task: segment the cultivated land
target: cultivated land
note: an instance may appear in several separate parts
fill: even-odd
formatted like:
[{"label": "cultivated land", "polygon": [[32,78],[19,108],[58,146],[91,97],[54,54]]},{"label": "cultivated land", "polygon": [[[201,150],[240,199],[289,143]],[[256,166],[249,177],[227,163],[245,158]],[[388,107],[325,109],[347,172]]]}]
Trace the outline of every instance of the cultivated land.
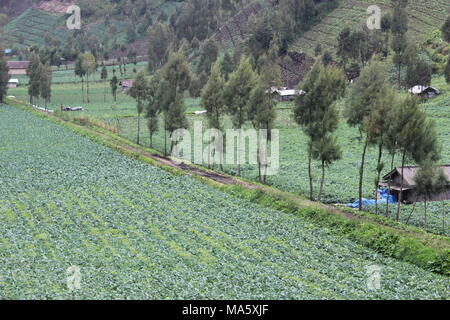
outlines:
[{"label": "cultivated land", "polygon": [[[72,106],[82,105],[86,107],[87,112],[81,113],[65,113],[64,117],[82,117],[87,116],[100,120],[118,128],[118,134],[135,142],[137,133],[137,121],[136,102],[129,96],[119,93],[117,103],[113,102],[110,94],[109,83],[106,83],[107,89],[106,104],[104,100],[104,91],[105,83],[91,83],[91,103],[81,103],[81,84],[58,84],[52,86],[53,92],[52,102],[48,108],[58,110],[61,104]],[[308,195],[307,160],[305,138],[301,130],[292,119],[292,104],[280,104],[277,113],[276,128],[280,130],[280,170],[278,174],[268,178],[269,184],[282,190],[306,196]],[[343,158],[328,168],[325,183],[323,201],[327,203],[342,204],[355,201],[357,197],[358,183],[358,171],[362,146],[359,141],[359,134],[357,129],[348,127],[343,119],[338,130],[339,142],[342,146]],[[442,143],[442,163],[448,163],[450,158],[450,90],[442,77],[435,77],[432,84],[441,90],[441,95],[421,105],[429,117],[435,120],[440,142]],[[409,223],[437,234],[450,235],[450,201],[429,203],[427,225],[424,225],[424,211],[422,203],[417,205]],[[376,151],[373,147],[368,153],[367,162],[367,169],[364,182],[364,197],[373,199],[374,195],[373,183],[375,176]],[[194,121],[203,121],[204,128],[208,125],[204,116],[191,114],[194,110],[201,110],[198,99],[186,98],[185,102],[187,106],[188,119],[192,129]],[[242,169],[242,176],[256,182],[258,174],[256,166],[245,165]],[[164,150],[164,135],[161,130],[154,137],[154,148],[160,151]],[[9,93],[24,101],[28,100],[26,87],[9,90]],[[402,206],[401,220],[405,223],[412,210],[413,206]],[[143,118],[141,141],[148,145],[149,134]],[[314,167],[316,191],[319,183],[320,171],[317,162]],[[390,158],[386,155],[384,160],[386,173],[390,164]],[[225,170],[229,173],[235,172],[235,166],[226,166]],[[230,128],[231,124],[229,120],[225,118],[225,128]],[[393,217],[396,206],[391,206],[391,217]],[[338,106],[343,109],[343,101]],[[398,157],[395,165],[400,165]]]},{"label": "cultivated land", "polygon": [[[391,11],[390,0],[339,0],[337,8],[328,15],[322,19],[320,23],[304,34],[291,46],[297,51],[301,51],[314,56],[314,49],[317,44],[321,44],[322,48],[336,51],[338,34],[345,27],[349,27],[355,29],[359,29],[366,21],[369,16],[366,12],[369,6],[376,5],[380,7],[382,14]],[[422,40],[428,34],[444,23],[450,11],[448,0],[434,0],[430,1],[416,0],[410,0],[408,8],[409,18],[409,27],[408,36],[414,39]]]},{"label": "cultivated land", "polygon": [[[320,299],[363,298],[390,299],[448,298],[449,279],[408,264],[386,258],[349,240],[333,235],[330,230],[308,223],[289,214],[264,208],[221,192],[186,176],[176,176],[118,154],[64,128],[16,108],[1,105],[0,145],[0,192],[2,196],[0,203],[0,298],[22,298],[93,298],[202,299],[209,298]],[[376,291],[368,290],[366,268],[372,265],[382,266],[382,290]],[[66,284],[66,270],[71,266],[80,266],[82,277],[81,290],[70,293]]]}]

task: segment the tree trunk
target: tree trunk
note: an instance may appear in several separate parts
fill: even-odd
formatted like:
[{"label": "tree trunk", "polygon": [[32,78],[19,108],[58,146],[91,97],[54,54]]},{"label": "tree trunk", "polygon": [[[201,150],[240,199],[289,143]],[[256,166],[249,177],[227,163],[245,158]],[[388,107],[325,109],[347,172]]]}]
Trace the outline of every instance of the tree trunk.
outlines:
[{"label": "tree trunk", "polygon": [[138,126],[137,141],[138,146],[140,143],[140,113],[138,113]]},{"label": "tree trunk", "polygon": [[[211,132],[209,129],[208,146],[208,169],[211,169]],[[202,140],[202,144],[203,144],[203,138]],[[202,145],[202,150],[203,150],[203,146]]]},{"label": "tree trunk", "polygon": [[89,96],[89,75],[87,75],[87,102],[90,103]]},{"label": "tree trunk", "polygon": [[404,178],[403,176],[404,172],[404,166],[406,154],[404,151],[402,157],[401,177],[401,183],[399,195],[397,210],[396,220],[399,221],[400,219],[400,214],[401,204],[403,196]]},{"label": "tree trunk", "polygon": [[83,77],[81,83],[82,81],[82,98],[83,104],[85,102],[84,95],[84,80]]},{"label": "tree trunk", "polygon": [[317,201],[321,202],[321,197],[323,190],[325,174],[325,163],[326,162],[322,161],[321,166],[322,173],[321,178],[320,187],[317,199]]},{"label": "tree trunk", "polygon": [[414,212],[416,207],[417,201],[415,201],[413,207],[412,211],[411,212],[406,221],[406,224],[408,224],[412,215]]},{"label": "tree trunk", "polygon": [[[387,218],[389,215],[389,200],[391,193],[391,184],[389,179],[388,188],[387,199],[386,206],[386,210],[385,214]],[[391,172],[394,168],[394,165],[395,153],[396,152],[392,153],[391,162]]]},{"label": "tree trunk", "polygon": [[362,211],[363,208],[362,203],[362,193],[364,169],[366,153],[368,145],[368,138],[366,137],[363,151],[362,156],[361,164],[359,174],[359,202],[358,207],[359,211]]},{"label": "tree trunk", "polygon": [[310,191],[310,195],[309,197],[312,202],[313,200],[313,186],[312,167],[312,143],[310,140],[308,147],[308,172]]},{"label": "tree trunk", "polygon": [[239,131],[238,143],[237,162],[237,176],[240,177],[241,171],[241,162],[240,164],[241,156],[241,140],[242,128],[240,128]]},{"label": "tree trunk", "polygon": [[261,167],[260,154],[260,149],[258,144],[257,149],[257,153],[258,169],[258,178],[261,183],[263,182],[261,171]]},{"label": "tree trunk", "polygon": [[375,211],[377,215],[378,213],[378,187],[380,182],[381,170],[381,164],[382,154],[383,148],[382,150],[383,144],[381,143],[380,142],[379,146],[377,162],[377,174],[375,186]]},{"label": "tree trunk", "polygon": [[427,225],[427,196],[425,196],[424,205],[424,226],[426,229]]}]

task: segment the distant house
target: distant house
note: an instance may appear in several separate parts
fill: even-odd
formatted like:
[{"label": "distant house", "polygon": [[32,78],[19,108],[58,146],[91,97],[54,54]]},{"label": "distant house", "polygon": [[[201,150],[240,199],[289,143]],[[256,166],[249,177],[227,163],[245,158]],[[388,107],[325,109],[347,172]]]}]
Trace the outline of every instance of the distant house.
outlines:
[{"label": "distant house", "polygon": [[408,92],[411,94],[416,95],[420,97],[425,99],[429,98],[433,98],[439,94],[439,90],[435,88],[428,86],[424,86],[418,85],[409,89]]},{"label": "distant house", "polygon": [[18,86],[19,80],[17,79],[9,79],[7,84],[7,88],[16,88]]},{"label": "distant house", "polygon": [[26,71],[30,63],[29,61],[9,61],[8,60],[7,65],[9,69],[9,74],[12,75],[26,75]]},{"label": "distant house", "polygon": [[5,49],[4,52],[5,55],[11,55],[13,51],[11,50],[13,49]]},{"label": "distant house", "polygon": [[122,92],[124,93],[128,93],[129,89],[133,86],[133,80],[122,80],[119,82],[119,86],[122,88]]},{"label": "distant house", "polygon": [[292,101],[297,96],[305,94],[306,92],[302,90],[291,89],[285,88],[287,87],[278,88],[272,87],[271,89],[271,93],[273,97],[277,100],[281,102],[286,101]]},{"label": "distant house", "polygon": [[[403,169],[403,181],[402,198],[403,202],[408,203],[413,203],[416,201],[422,201],[423,199],[417,195],[415,191],[416,185],[414,178],[420,167],[414,166],[404,166]],[[380,183],[380,186],[390,188],[391,192],[398,201],[401,188],[402,167],[397,167],[383,177],[383,182]],[[447,189],[443,193],[433,196],[426,201],[437,201],[450,200],[450,184]],[[450,165],[444,165],[439,167],[443,170],[449,181],[450,181]]]}]

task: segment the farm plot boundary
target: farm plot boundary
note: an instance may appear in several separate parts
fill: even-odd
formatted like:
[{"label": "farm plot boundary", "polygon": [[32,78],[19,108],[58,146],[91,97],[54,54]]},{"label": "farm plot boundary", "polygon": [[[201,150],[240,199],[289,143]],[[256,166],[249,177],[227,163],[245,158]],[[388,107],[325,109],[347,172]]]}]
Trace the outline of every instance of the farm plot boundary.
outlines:
[{"label": "farm plot boundary", "polygon": [[270,187],[203,168],[192,164],[184,165],[175,165],[170,159],[162,157],[159,152],[137,145],[130,141],[89,123],[82,125],[62,119],[54,115],[32,109],[26,104],[17,100],[7,99],[7,103],[67,128],[98,143],[142,162],[158,167],[175,175],[188,174],[206,184],[238,197],[244,198],[264,206],[293,214],[301,219],[306,219],[327,227],[333,232],[343,235],[386,256],[417,265],[424,269],[441,274],[450,275],[450,238],[431,234],[421,229],[392,221],[380,216],[375,216],[368,213],[361,213],[351,209],[339,209],[333,206],[312,202],[293,194]]}]

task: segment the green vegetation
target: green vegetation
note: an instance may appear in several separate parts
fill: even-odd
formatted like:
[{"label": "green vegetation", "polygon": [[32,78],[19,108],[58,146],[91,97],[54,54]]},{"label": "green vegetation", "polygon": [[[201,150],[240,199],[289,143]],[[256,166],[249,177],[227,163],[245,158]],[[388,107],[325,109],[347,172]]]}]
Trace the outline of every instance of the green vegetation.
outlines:
[{"label": "green vegetation", "polygon": [[[343,27],[343,21],[345,21],[345,26],[355,29],[359,29],[365,22],[369,16],[366,12],[368,7],[375,4],[381,7],[382,14],[386,13],[392,8],[391,4],[391,0],[381,0],[376,2],[368,0],[338,0],[338,7],[326,16],[315,26],[304,34],[296,41],[292,45],[292,49],[314,55],[314,50],[320,43],[323,51],[327,49],[334,51],[337,49],[337,39]],[[431,3],[420,0],[409,0],[408,12],[410,16],[408,36],[412,39],[418,40],[422,40],[432,31],[440,28],[447,18],[450,12],[447,0],[433,0]]]},{"label": "green vegetation", "polygon": [[[6,260],[0,267],[2,297],[59,299],[64,298],[145,298],[149,299],[184,298],[198,299],[207,298],[322,299],[365,298],[386,299],[407,298],[414,299],[424,298],[437,299],[448,298],[448,278],[377,254],[310,222],[276,210],[264,208],[225,194],[185,176],[175,176],[125,157],[56,125],[17,109],[2,105],[0,111],[5,122],[0,130],[7,132],[0,158],[3,181],[1,187],[1,255]],[[367,288],[367,268],[371,265],[382,266],[382,290],[374,291]],[[81,290],[70,292],[66,284],[66,272],[70,266],[80,266],[82,277]],[[24,152],[31,157],[24,158]]]}]

